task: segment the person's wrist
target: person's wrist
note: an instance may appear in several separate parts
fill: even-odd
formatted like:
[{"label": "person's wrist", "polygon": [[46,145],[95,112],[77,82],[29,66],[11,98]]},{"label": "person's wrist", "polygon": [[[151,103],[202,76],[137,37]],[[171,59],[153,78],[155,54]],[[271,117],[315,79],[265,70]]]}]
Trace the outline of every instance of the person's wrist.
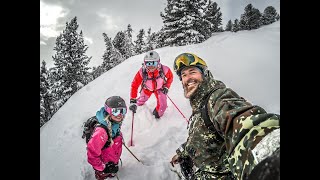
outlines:
[{"label": "person's wrist", "polygon": [[130,99],[130,104],[134,104],[138,101],[134,98]]}]

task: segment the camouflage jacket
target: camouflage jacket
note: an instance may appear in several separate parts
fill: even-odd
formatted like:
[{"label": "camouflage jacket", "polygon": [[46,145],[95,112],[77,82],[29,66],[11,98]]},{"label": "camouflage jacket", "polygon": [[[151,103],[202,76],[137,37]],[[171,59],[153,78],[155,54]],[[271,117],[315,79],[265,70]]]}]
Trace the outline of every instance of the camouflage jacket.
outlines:
[{"label": "camouflage jacket", "polygon": [[[207,71],[207,73],[195,94],[190,97],[190,102],[193,112],[190,118],[189,131],[189,135],[186,142],[177,150],[177,154],[182,157],[187,156],[191,157],[196,167],[201,170],[216,174],[225,173],[231,171],[236,179],[244,179],[258,162],[255,159],[251,151],[261,140],[262,138],[275,129],[280,128],[279,122],[281,118],[274,114],[267,113],[264,109],[258,106],[254,106],[236,93],[232,89],[228,88],[220,81],[214,79],[210,71]],[[209,130],[206,126],[200,112],[200,107],[204,102],[212,89],[216,89],[210,96],[207,106],[209,118],[213,123],[215,132]]]}]

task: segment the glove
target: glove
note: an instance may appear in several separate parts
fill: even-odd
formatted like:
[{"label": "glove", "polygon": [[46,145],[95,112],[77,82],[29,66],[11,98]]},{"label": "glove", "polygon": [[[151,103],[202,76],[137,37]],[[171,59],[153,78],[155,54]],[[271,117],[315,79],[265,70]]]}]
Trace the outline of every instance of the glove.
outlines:
[{"label": "glove", "polygon": [[105,173],[110,173],[108,174],[113,173],[117,173],[119,169],[118,164],[114,164],[113,162],[108,162],[106,165],[104,170],[102,171]]},{"label": "glove", "polygon": [[177,164],[181,162],[181,159],[177,154],[173,156],[171,161],[170,162],[172,166],[173,168],[175,163],[176,164]]},{"label": "glove", "polygon": [[130,110],[134,113],[136,113],[137,107],[136,102],[138,101],[135,99],[130,99],[130,103],[129,110]]},{"label": "glove", "polygon": [[102,171],[95,170],[95,178],[98,180],[105,180],[108,176],[108,174]]},{"label": "glove", "polygon": [[168,92],[168,88],[166,87],[165,86],[162,90],[162,92],[166,95]]}]

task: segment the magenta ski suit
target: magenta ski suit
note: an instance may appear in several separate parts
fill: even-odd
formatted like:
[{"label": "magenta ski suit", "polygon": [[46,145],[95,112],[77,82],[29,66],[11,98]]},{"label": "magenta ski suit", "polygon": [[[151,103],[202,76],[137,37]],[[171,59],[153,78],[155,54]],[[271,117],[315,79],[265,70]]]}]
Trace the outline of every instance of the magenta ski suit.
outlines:
[{"label": "magenta ski suit", "polygon": [[105,169],[105,164],[109,162],[114,162],[112,163],[118,164],[122,151],[122,134],[120,131],[120,125],[116,123],[111,123],[111,121],[106,122],[104,119],[105,114],[107,114],[103,108],[101,108],[101,110],[97,112],[96,116],[99,122],[105,125],[111,124],[113,133],[112,131],[113,136],[115,136],[114,130],[115,131],[119,131],[120,135],[116,136],[113,140],[114,143],[109,146],[108,147],[103,149],[103,147],[107,141],[109,137],[108,138],[108,134],[104,128],[100,127],[96,127],[92,135],[92,136],[87,145],[87,155],[88,161],[92,166],[95,170],[102,171]]}]

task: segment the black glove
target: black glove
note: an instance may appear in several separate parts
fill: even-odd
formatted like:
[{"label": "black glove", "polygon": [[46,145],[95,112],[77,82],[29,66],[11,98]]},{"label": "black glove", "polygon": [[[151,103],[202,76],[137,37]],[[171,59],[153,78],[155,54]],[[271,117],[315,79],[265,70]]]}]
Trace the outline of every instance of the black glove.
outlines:
[{"label": "black glove", "polygon": [[165,86],[162,90],[162,92],[166,95],[168,92],[168,88],[166,87]]},{"label": "black glove", "polygon": [[106,165],[105,169],[102,171],[105,173],[117,173],[119,169],[118,164],[114,164],[113,162],[108,162]]},{"label": "black glove", "polygon": [[130,110],[134,113],[136,113],[137,107],[136,102],[138,101],[135,99],[130,99],[130,103],[129,110]]},{"label": "black glove", "polygon": [[102,171],[95,170],[95,178],[98,180],[105,180],[108,176],[108,174]]}]

